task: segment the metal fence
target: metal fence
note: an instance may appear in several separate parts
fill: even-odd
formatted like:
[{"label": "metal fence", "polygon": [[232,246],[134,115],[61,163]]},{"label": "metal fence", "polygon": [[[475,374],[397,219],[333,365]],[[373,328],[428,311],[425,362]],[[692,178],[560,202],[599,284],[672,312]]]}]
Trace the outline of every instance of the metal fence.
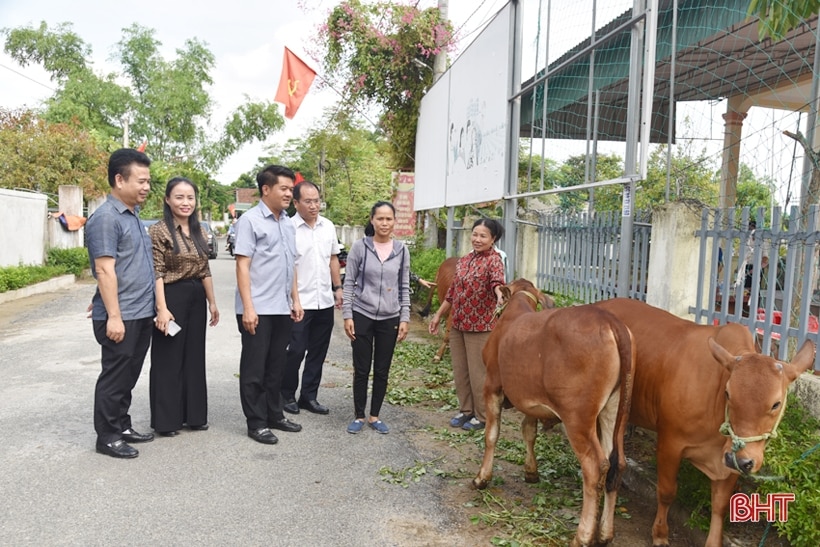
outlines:
[{"label": "metal fence", "polygon": [[[717,209],[704,210],[700,230],[696,233],[701,239],[698,276],[697,305],[689,308],[697,323],[720,324],[735,322],[748,326],[757,341],[760,351],[780,359],[789,359],[795,350],[807,339],[818,342],[818,315],[820,304],[819,268],[820,232],[800,229],[795,219],[799,218],[799,209],[793,206],[788,217],[777,207],[770,210],[758,209],[753,217],[749,208],[721,210]],[[805,225],[817,227],[818,205],[809,209]],[[820,370],[820,360],[816,357],[814,370]],[[709,269],[702,266],[708,262],[712,263]]]},{"label": "metal fence", "polygon": [[[538,265],[535,284],[548,292],[565,296],[584,303],[590,303],[618,296],[617,287],[621,230],[621,215],[615,212],[591,214],[587,213],[573,214],[556,212],[540,214],[538,229]],[[629,266],[629,285],[628,297],[646,301],[647,276],[651,223],[639,221],[648,218],[646,214],[637,214],[632,235],[632,260]]]}]

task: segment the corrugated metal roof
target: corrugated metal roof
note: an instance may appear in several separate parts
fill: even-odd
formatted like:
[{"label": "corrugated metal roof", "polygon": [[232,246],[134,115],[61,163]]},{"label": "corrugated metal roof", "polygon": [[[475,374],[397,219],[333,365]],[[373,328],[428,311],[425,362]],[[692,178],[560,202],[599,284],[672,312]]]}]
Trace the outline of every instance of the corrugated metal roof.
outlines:
[{"label": "corrugated metal roof", "polygon": [[[738,95],[748,96],[751,104],[794,110],[807,108],[818,17],[812,18],[774,45],[769,39],[759,40],[757,18],[746,18],[748,0],[683,0],[679,1],[675,77],[675,101],[717,100]],[[547,130],[541,130],[544,83],[540,83],[521,96],[521,136],[529,136],[564,139],[586,139],[589,54],[567,63],[591,43],[588,38],[550,65],[547,92]],[[624,140],[628,81],[630,32],[627,27],[595,52],[595,88],[600,91],[598,132],[600,140]],[[659,9],[654,101],[650,135],[651,142],[667,142],[671,63],[672,0],[661,0]],[[600,29],[598,36],[603,36],[617,29],[632,18],[629,10]],[[525,89],[544,75],[543,71],[521,85]]]}]

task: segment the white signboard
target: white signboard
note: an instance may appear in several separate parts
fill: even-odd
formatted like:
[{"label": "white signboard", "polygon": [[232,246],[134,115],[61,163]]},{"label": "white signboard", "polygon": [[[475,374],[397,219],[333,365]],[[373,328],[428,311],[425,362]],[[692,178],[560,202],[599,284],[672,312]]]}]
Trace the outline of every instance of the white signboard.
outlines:
[{"label": "white signboard", "polygon": [[440,207],[445,204],[445,196],[447,165],[447,134],[450,75],[449,70],[438,80],[422,99],[417,131],[415,158],[415,186],[414,207],[416,211]]},{"label": "white signboard", "polygon": [[502,199],[504,192],[504,181],[507,162],[508,98],[511,87],[511,69],[510,64],[512,3],[503,8],[423,99],[417,134],[416,155],[416,209],[421,210],[435,207],[464,205]]}]

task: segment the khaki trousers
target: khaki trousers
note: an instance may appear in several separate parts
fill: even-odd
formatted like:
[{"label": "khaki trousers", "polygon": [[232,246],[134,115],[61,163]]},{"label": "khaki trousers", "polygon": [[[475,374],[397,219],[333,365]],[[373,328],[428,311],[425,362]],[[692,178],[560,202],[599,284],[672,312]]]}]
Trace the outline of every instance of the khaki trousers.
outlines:
[{"label": "khaki trousers", "polygon": [[483,348],[491,333],[487,332],[464,332],[453,328],[450,333],[450,348],[453,366],[455,388],[461,412],[474,415],[482,423],[486,421],[485,407],[483,393],[486,371],[482,355]]}]

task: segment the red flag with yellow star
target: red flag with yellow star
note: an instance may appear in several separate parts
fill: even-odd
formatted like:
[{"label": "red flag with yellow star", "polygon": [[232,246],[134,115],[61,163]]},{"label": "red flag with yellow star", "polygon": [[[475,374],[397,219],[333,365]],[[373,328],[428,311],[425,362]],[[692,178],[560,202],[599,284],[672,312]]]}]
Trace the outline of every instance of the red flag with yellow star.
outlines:
[{"label": "red flag with yellow star", "polygon": [[315,71],[286,47],[284,54],[283,66],[278,89],[274,101],[285,104],[285,117],[289,119],[294,117],[316,75]]}]

